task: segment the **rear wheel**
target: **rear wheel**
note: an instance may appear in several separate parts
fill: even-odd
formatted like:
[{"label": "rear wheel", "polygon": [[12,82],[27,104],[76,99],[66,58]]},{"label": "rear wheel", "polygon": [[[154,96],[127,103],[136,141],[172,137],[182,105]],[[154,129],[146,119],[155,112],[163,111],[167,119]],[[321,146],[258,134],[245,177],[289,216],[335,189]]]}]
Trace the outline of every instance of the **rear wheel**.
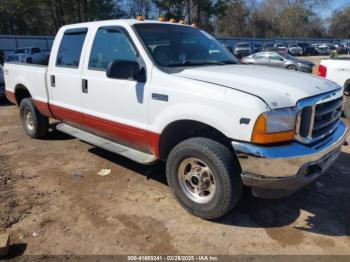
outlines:
[{"label": "rear wheel", "polygon": [[20,119],[23,127],[25,131],[30,137],[35,138],[40,138],[46,136],[48,132],[49,128],[49,120],[47,117],[42,115],[35,107],[33,103],[31,98],[26,98],[21,101],[20,106]]},{"label": "rear wheel", "polygon": [[238,162],[228,148],[218,142],[205,138],[191,138],[180,143],[172,150],[168,158],[166,170],[168,183],[177,201],[189,212],[199,217],[212,220],[221,217],[230,211],[236,204],[241,196],[243,187],[240,175],[240,170]]}]

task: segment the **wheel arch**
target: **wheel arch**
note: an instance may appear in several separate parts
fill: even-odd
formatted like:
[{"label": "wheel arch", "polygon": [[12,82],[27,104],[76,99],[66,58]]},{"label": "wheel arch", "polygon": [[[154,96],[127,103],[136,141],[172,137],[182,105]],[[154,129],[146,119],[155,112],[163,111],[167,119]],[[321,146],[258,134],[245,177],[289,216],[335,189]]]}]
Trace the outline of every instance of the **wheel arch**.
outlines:
[{"label": "wheel arch", "polygon": [[26,98],[30,98],[32,97],[27,87],[23,84],[20,83],[15,86],[14,92],[17,105],[19,106],[22,100]]},{"label": "wheel arch", "polygon": [[205,123],[199,121],[193,120],[183,119],[185,120],[179,120],[169,123],[163,130],[160,136],[158,148],[159,150],[159,158],[162,160],[166,160],[170,152],[176,145],[185,140],[194,137],[203,137],[215,140],[215,141],[219,142],[227,147],[233,152],[233,149],[230,143],[230,140],[227,136],[217,129]]}]

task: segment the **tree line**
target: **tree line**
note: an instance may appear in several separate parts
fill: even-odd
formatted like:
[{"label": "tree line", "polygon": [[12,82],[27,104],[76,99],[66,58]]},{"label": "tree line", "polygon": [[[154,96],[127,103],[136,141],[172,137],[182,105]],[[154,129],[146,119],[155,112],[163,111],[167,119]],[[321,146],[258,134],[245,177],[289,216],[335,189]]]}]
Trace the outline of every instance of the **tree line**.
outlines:
[{"label": "tree line", "polygon": [[219,36],[273,37],[323,37],[350,38],[350,5],[333,13],[330,19],[323,18],[320,14],[323,8],[329,8],[329,0],[266,0],[262,1],[256,0],[0,0],[0,34],[15,34],[54,35],[60,27],[66,24],[100,20],[124,18],[134,18],[140,15],[150,19],[157,19],[160,15],[167,19],[174,18],[178,20],[182,19],[189,24],[196,23],[200,28]]}]

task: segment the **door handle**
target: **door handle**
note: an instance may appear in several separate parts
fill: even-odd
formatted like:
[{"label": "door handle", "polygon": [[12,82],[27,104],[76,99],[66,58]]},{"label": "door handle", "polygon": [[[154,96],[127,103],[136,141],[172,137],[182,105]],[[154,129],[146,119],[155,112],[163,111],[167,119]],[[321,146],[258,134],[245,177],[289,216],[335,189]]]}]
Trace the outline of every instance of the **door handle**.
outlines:
[{"label": "door handle", "polygon": [[88,93],[88,80],[84,79],[82,81],[82,92],[84,93]]},{"label": "door handle", "polygon": [[50,78],[51,80],[51,86],[54,87],[56,86],[55,80],[55,76],[53,75],[52,74]]}]

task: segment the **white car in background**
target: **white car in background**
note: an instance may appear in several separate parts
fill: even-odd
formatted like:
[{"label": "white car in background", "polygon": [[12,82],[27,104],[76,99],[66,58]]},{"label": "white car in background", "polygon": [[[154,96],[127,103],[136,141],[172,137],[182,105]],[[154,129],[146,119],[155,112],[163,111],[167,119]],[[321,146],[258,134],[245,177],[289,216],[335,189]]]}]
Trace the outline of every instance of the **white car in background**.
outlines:
[{"label": "white car in background", "polygon": [[326,78],[336,83],[344,88],[344,94],[343,111],[346,117],[350,120],[350,59],[338,58],[340,59],[327,59],[321,60],[320,65],[318,71],[318,75]]},{"label": "white car in background", "polygon": [[46,64],[47,62],[47,54],[43,52],[40,48],[34,47],[26,47],[24,48],[19,48],[17,49],[9,55],[7,56],[6,61],[11,62],[17,62],[33,64]]}]

